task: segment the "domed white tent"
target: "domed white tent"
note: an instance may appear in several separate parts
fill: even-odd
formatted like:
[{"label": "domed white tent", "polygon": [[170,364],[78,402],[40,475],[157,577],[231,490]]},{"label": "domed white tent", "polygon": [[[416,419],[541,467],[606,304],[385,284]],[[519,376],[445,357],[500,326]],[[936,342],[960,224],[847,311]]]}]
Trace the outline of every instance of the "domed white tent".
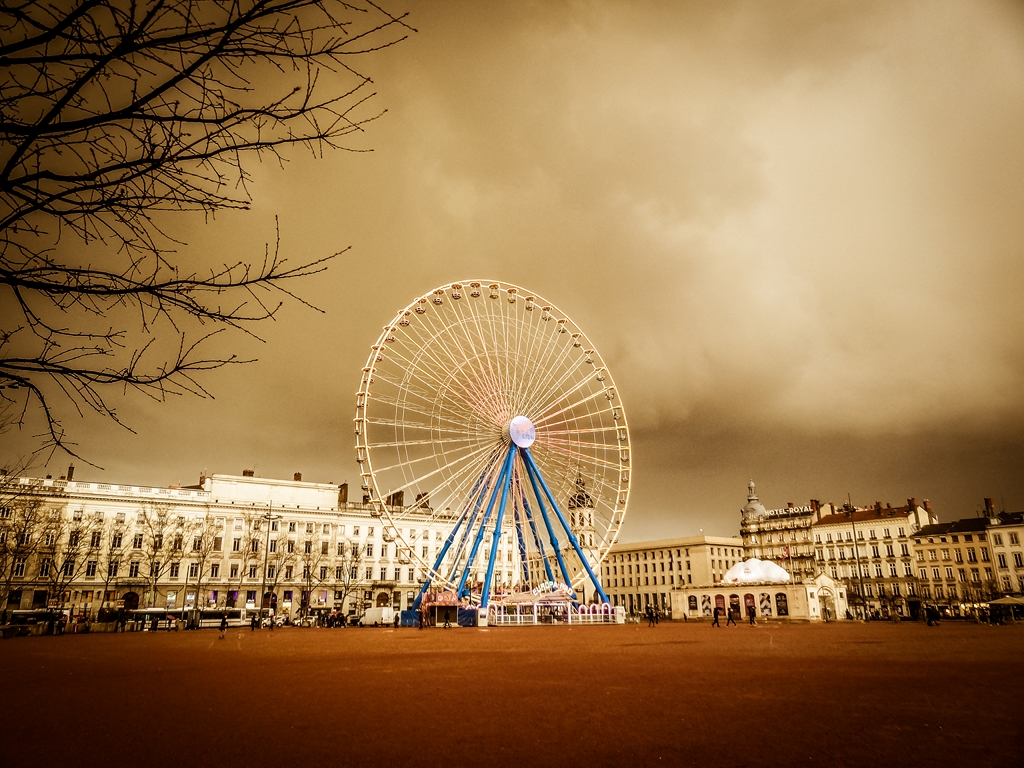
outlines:
[{"label": "domed white tent", "polygon": [[738,563],[730,568],[723,577],[723,582],[728,583],[784,583],[790,581],[790,576],[784,569],[772,562],[752,558],[745,561]]}]

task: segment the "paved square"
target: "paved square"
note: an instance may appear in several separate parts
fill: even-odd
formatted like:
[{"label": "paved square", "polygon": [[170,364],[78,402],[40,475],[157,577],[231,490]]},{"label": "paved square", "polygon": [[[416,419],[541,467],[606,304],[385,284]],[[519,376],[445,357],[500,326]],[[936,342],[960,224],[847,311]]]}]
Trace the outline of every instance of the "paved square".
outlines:
[{"label": "paved square", "polygon": [[232,630],[220,641],[216,631],[139,633],[13,639],[0,643],[7,728],[3,764],[85,761],[109,754],[112,764],[165,765],[679,765],[1020,765],[1024,738],[1020,697],[1024,676],[1024,626],[840,623],[825,625],[768,625],[713,628],[703,623],[566,628],[480,629],[333,629]]}]

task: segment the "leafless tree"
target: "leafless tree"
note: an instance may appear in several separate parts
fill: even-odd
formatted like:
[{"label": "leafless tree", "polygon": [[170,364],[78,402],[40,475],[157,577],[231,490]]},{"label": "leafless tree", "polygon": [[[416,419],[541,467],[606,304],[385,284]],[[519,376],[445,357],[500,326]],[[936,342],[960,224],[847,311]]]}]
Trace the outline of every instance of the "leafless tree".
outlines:
[{"label": "leafless tree", "polygon": [[274,316],[298,279],[322,272],[333,255],[292,264],[271,246],[257,262],[220,263],[188,257],[168,226],[168,212],[192,212],[208,217],[225,209],[245,209],[250,205],[249,161],[283,161],[288,148],[302,148],[318,155],[329,149],[352,149],[349,139],[382,113],[367,106],[373,94],[371,78],[355,69],[355,59],[402,41],[411,28],[370,0],[13,0],[0,6],[0,297],[0,400],[13,408],[13,420],[22,426],[39,415],[45,423],[43,443],[77,454],[61,423],[67,415],[91,410],[118,421],[110,391],[138,390],[159,400],[174,394],[206,395],[201,374],[243,359],[208,353],[210,337],[227,329],[255,335],[257,324]]},{"label": "leafless tree", "polygon": [[244,511],[239,515],[243,525],[240,531],[234,531],[232,538],[238,540],[237,549],[233,541],[230,557],[230,567],[238,566],[238,573],[236,578],[232,580],[238,592],[242,592],[250,565],[255,565],[259,559],[259,551],[263,544],[264,538],[261,528],[262,521],[260,516],[252,512]]},{"label": "leafless tree", "polygon": [[[272,594],[276,593],[278,586],[285,582],[294,581],[294,568],[299,559],[295,539],[287,536],[275,537],[272,533],[267,550],[264,554],[266,564],[265,583],[266,591]],[[259,604],[263,606],[263,595],[261,595]]]},{"label": "leafless tree", "polygon": [[299,544],[300,553],[298,557],[303,585],[301,605],[301,615],[308,616],[314,589],[326,582],[330,575],[329,569],[330,555],[329,549],[330,543],[328,539],[324,538],[315,523],[308,523],[306,530]]},{"label": "leafless tree", "polygon": [[169,505],[157,503],[146,503],[139,512],[137,526],[142,534],[142,549],[149,585],[149,602],[151,607],[156,605],[158,584],[167,573],[172,575],[178,569],[185,553],[186,538],[193,528],[181,515],[172,514]]},{"label": "leafless tree", "polygon": [[133,542],[129,538],[130,528],[123,515],[118,514],[105,525],[103,530],[91,532],[89,554],[95,557],[96,570],[103,587],[103,601],[100,608],[105,612],[110,609],[109,598],[119,578],[121,565],[127,560]]},{"label": "leafless tree", "polygon": [[358,605],[354,605],[358,614],[362,612],[362,593],[367,585],[363,577],[363,550],[359,543],[348,539],[337,541],[337,552],[334,562],[335,574],[334,591],[340,594],[341,611],[343,615],[352,597],[358,597]]},{"label": "leafless tree", "polygon": [[191,546],[187,554],[189,561],[188,579],[193,579],[196,592],[196,609],[208,607],[203,597],[203,586],[209,578],[219,577],[219,573],[215,573],[214,568],[219,572],[220,556],[223,550],[223,518],[215,518],[207,512],[200,520],[193,522],[190,532]]},{"label": "leafless tree", "polygon": [[39,579],[47,585],[50,600],[55,601],[60,609],[64,608],[69,595],[69,587],[80,578],[87,568],[87,554],[90,549],[92,534],[103,530],[102,520],[97,520],[96,515],[86,515],[83,509],[51,508],[45,517],[39,553]]},{"label": "leafless tree", "polygon": [[0,623],[6,622],[9,597],[17,584],[26,583],[33,563],[31,562],[43,539],[41,534],[46,522],[45,500],[39,489],[41,481],[33,480],[27,483],[16,472],[6,473],[0,477]]}]

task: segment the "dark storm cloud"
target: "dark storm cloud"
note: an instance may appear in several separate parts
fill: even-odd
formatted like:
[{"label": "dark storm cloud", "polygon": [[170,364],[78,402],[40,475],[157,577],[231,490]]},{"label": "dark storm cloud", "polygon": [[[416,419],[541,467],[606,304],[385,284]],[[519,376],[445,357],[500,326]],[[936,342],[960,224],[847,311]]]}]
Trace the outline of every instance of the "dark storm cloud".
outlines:
[{"label": "dark storm cloud", "polygon": [[580,3],[413,3],[414,39],[379,55],[372,68],[386,116],[364,136],[370,155],[342,153],[254,169],[254,211],[229,214],[192,232],[192,247],[243,256],[274,237],[273,215],[280,215],[284,249],[312,257],[353,246],[328,276],[305,291],[326,315],[290,308],[266,333],[267,345],[244,343],[259,367],[221,373],[210,383],[219,400],[123,414],[141,430],[138,438],[104,436],[98,461],[119,477],[163,484],[208,471],[237,472],[255,462],[261,474],[337,481],[356,478],[351,435],[353,396],[369,346],[398,309],[440,283],[479,276],[516,282],[556,303],[587,331],[611,365],[633,426],[637,463],[627,538],[694,532],[702,523],[730,533],[750,475],[773,489],[768,506],[862,492],[859,502],[933,496],[945,517],[971,512],[975,497],[1002,492],[1012,508],[1024,504],[1019,467],[1022,418],[1022,246],[1024,242],[1024,23],[1019,5],[1007,3]]}]

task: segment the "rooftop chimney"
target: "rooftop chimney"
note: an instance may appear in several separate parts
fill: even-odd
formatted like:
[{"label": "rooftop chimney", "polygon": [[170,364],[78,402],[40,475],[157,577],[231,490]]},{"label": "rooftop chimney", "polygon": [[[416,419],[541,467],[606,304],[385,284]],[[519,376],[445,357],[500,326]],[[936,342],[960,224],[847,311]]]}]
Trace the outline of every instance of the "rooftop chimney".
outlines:
[{"label": "rooftop chimney", "polygon": [[342,483],[339,487],[339,503],[348,503],[348,483]]},{"label": "rooftop chimney", "polygon": [[244,477],[254,477],[254,470],[250,469],[244,469],[242,475]]},{"label": "rooftop chimney", "polygon": [[299,472],[297,472],[293,474],[293,480],[296,482],[300,482],[302,479],[302,474]]},{"label": "rooftop chimney", "polygon": [[995,516],[994,504],[992,498],[988,497],[985,497],[984,500],[986,515],[987,517],[991,517]]},{"label": "rooftop chimney", "polygon": [[793,502],[787,502],[787,507],[788,509],[792,509],[794,506]]},{"label": "rooftop chimney", "polygon": [[73,480],[75,467],[72,462],[69,467],[67,474],[67,481],[69,482]]},{"label": "rooftop chimney", "polygon": [[930,501],[926,499],[926,500],[923,501],[923,508],[930,513],[931,509]]},{"label": "rooftop chimney", "polygon": [[912,497],[908,499],[908,506],[910,511],[913,511],[918,506],[917,499]]}]

